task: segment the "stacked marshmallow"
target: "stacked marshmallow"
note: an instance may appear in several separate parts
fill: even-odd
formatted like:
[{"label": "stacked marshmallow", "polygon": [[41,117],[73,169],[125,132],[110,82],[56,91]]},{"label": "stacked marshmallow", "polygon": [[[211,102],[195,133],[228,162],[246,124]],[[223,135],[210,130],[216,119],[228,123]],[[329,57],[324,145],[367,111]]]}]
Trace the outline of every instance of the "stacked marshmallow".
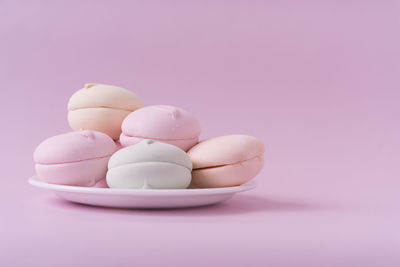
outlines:
[{"label": "stacked marshmallow", "polygon": [[48,183],[77,186],[103,186],[113,188],[140,189],[184,189],[190,186],[204,188],[237,186],[247,182],[257,175],[263,167],[264,146],[260,140],[246,135],[232,135],[213,138],[199,142],[200,126],[196,118],[190,113],[182,108],[164,105],[144,106],[142,101],[133,93],[120,87],[100,84],[88,84],[70,97],[68,105],[68,121],[74,132],[58,135],[45,140],[35,149],[34,156],[36,173],[41,180]]}]

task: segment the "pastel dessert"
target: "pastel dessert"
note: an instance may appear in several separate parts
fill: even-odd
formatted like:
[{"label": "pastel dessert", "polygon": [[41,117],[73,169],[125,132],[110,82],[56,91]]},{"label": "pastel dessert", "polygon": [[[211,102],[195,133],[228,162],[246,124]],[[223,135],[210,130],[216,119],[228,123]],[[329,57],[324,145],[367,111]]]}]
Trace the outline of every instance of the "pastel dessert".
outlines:
[{"label": "pastel dessert", "polygon": [[264,159],[263,155],[265,150],[261,141],[254,137],[243,135],[229,135],[209,139],[201,142],[189,150],[188,154],[193,163],[192,182],[192,186],[204,188],[213,187],[224,187],[237,186],[247,182],[256,176],[263,167]]},{"label": "pastel dessert", "polygon": [[38,146],[34,152],[35,169],[39,179],[45,182],[55,184],[79,186],[92,186],[102,179],[106,176],[108,161],[111,155],[115,152],[116,148],[114,141],[107,135],[103,133],[94,131],[77,131],[58,135],[49,138],[45,140]]},{"label": "pastel dessert", "polygon": [[142,140],[140,143],[120,149],[110,159],[108,165],[108,170],[106,178],[108,186],[112,188],[139,189],[183,189],[188,187],[191,181],[192,162],[186,153],[178,147],[165,143],[159,142],[152,140]]},{"label": "pastel dessert", "polygon": [[133,111],[144,106],[141,100],[133,93],[125,89],[118,87],[109,85],[89,83],[84,88],[79,90],[72,95],[68,104],[68,122],[73,130],[93,130],[105,133],[115,140],[117,140],[121,133],[121,124],[125,117]]},{"label": "pastel dessert", "polygon": [[177,107],[164,105],[156,105],[152,106],[148,106],[137,110],[128,115],[124,120],[122,124],[122,133],[120,137],[121,146],[127,146],[139,143],[144,139],[150,139],[174,145],[186,151],[196,144],[201,131],[200,126],[196,118],[186,110]]}]

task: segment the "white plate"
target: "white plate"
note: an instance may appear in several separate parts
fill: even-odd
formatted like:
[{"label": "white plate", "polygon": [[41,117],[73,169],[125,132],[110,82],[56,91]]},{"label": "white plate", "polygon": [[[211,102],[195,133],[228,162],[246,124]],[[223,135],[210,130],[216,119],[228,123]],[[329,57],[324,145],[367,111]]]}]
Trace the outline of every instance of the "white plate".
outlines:
[{"label": "white plate", "polygon": [[148,190],[128,189],[117,189],[73,186],[51,184],[40,181],[36,176],[29,178],[29,183],[34,186],[50,190],[60,197],[71,202],[97,206],[121,208],[178,208],[202,206],[218,203],[231,198],[234,194],[255,188],[255,184],[245,184],[240,186],[219,188],[193,189],[152,189]]}]

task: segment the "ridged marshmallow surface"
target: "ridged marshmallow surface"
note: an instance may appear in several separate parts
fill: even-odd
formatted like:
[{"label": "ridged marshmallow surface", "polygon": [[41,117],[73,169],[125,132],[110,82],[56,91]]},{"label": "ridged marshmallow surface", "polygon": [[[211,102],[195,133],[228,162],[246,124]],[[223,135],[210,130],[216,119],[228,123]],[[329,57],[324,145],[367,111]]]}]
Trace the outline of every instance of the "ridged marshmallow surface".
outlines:
[{"label": "ridged marshmallow surface", "polygon": [[92,186],[98,181],[105,177],[107,170],[108,161],[111,155],[115,152],[116,148],[115,144],[111,138],[105,134],[93,131],[78,131],[59,135],[46,139],[38,146],[34,152],[35,169],[38,176],[41,180],[49,183],[80,186]]},{"label": "ridged marshmallow surface", "polygon": [[133,93],[125,89],[116,86],[90,83],[91,84],[86,84],[84,88],[79,90],[72,95],[68,103],[68,120],[72,129],[77,130],[95,130],[105,133],[116,141],[121,133],[121,125],[124,118],[133,111],[144,106],[141,100]]},{"label": "ridged marshmallow surface", "polygon": [[219,187],[238,186],[252,179],[260,172],[263,167],[264,161],[263,155],[265,150],[264,146],[260,140],[254,137],[245,135],[229,135],[209,139],[201,142],[189,150],[188,154],[193,163],[192,185],[199,187]]},{"label": "ridged marshmallow surface", "polygon": [[186,151],[198,142],[198,137],[201,131],[200,126],[196,118],[190,113],[182,108],[164,105],[156,105],[154,106],[149,106],[136,110],[126,117],[122,124],[122,133],[120,139],[121,144],[124,146],[128,146],[139,142],[144,139],[151,139],[177,146]]},{"label": "ridged marshmallow surface", "polygon": [[46,139],[38,145],[34,152],[34,159],[35,163],[48,164],[64,163],[80,161],[96,158],[107,156],[111,156],[116,150],[116,146],[112,139],[104,133],[93,131],[76,131],[74,132],[70,132],[54,136]]},{"label": "ridged marshmallow surface", "polygon": [[137,144],[123,148],[116,152],[109,160],[107,176],[107,183],[110,188],[152,189],[176,189],[187,188],[190,183],[191,179],[192,162],[186,153],[178,147],[164,143],[146,139]]}]

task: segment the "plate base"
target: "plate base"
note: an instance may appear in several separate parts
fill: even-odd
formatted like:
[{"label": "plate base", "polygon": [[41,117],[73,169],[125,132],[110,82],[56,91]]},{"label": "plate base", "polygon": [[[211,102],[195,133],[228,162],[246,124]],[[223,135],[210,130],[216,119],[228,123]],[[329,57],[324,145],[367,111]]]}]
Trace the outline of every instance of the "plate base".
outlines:
[{"label": "plate base", "polygon": [[96,206],[118,208],[153,209],[168,208],[183,208],[203,206],[219,203],[232,197],[237,193],[247,191],[255,188],[255,184],[248,184],[232,187],[216,188],[194,189],[152,189],[148,190],[128,189],[115,189],[105,188],[87,187],[71,186],[51,184],[40,181],[36,176],[29,178],[29,183],[34,186],[52,191],[58,196],[68,201],[87,205]]}]

